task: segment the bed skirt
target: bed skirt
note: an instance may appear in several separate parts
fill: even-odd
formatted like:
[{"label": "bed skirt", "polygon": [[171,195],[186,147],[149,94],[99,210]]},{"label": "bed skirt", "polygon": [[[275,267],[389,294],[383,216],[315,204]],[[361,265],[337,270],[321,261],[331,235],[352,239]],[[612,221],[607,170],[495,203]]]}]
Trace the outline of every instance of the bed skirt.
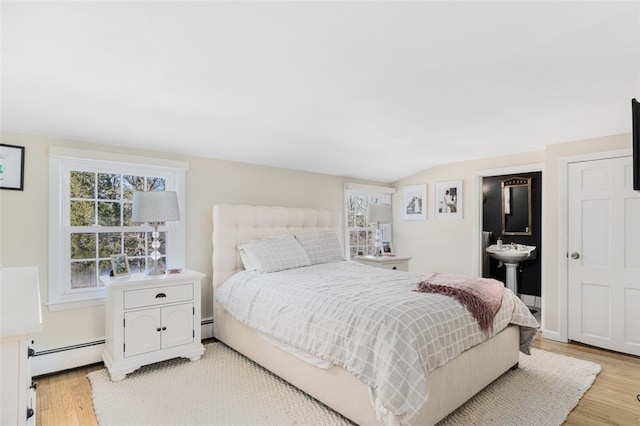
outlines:
[{"label": "bed skirt", "polygon": [[[270,344],[251,328],[237,321],[214,301],[214,337],[251,359],[285,380],[360,425],[378,425],[383,424],[376,417],[367,386],[343,368],[336,366],[326,369],[316,367]],[[464,352],[459,356],[433,371],[429,374],[428,383],[430,391],[429,400],[411,422],[417,425],[433,425],[445,417],[505,372],[518,363],[519,355],[519,326],[510,326],[494,337]]]}]

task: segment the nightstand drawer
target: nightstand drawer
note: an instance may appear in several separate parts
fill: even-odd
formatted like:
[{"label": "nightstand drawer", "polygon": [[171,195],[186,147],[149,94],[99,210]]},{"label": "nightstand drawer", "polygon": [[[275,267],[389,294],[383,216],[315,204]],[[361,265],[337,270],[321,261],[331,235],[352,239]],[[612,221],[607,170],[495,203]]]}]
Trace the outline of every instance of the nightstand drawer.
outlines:
[{"label": "nightstand drawer", "polygon": [[124,309],[152,306],[157,305],[177,302],[193,300],[193,283],[179,285],[135,290],[128,290],[124,292]]},{"label": "nightstand drawer", "polygon": [[357,262],[370,266],[389,270],[408,271],[408,263],[411,259],[411,257],[406,257],[386,256],[357,256],[353,259]]},{"label": "nightstand drawer", "polygon": [[394,263],[385,263],[381,265],[381,268],[385,269],[403,271],[408,271],[408,262],[398,262]]}]

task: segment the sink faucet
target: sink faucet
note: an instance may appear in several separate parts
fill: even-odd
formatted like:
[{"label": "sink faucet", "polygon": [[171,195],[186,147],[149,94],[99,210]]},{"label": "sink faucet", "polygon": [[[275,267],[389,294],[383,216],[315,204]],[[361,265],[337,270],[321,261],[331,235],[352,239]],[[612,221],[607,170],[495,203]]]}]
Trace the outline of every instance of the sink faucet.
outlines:
[{"label": "sink faucet", "polygon": [[511,245],[514,250],[517,250],[518,248],[518,247],[517,243],[513,242],[512,241]]}]

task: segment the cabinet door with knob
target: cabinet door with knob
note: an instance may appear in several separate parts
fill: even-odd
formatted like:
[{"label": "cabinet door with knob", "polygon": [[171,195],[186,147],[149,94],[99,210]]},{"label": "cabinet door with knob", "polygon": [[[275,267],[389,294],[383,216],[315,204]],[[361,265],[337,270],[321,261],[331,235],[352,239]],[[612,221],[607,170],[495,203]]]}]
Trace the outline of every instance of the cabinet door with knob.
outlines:
[{"label": "cabinet door with knob", "polygon": [[181,345],[192,343],[194,339],[193,303],[186,303],[158,308],[128,312],[124,312],[124,357],[129,357]]},{"label": "cabinet door with knob", "polygon": [[113,381],[122,380],[130,373],[144,365],[176,357],[184,357],[194,361],[199,359],[205,351],[201,343],[200,316],[201,304],[200,300],[201,282],[204,274],[192,271],[184,271],[178,274],[171,274],[158,276],[138,275],[126,278],[102,278],[107,290],[105,346],[102,356]]}]

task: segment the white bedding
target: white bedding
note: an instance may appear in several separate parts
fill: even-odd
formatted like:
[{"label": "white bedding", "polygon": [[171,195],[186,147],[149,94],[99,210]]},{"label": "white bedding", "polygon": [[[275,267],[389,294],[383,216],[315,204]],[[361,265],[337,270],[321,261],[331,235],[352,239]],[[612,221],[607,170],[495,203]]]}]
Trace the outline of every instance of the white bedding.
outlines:
[{"label": "white bedding", "polygon": [[264,334],[278,339],[329,362],[343,367],[370,387],[375,397],[375,405],[380,413],[387,410],[407,423],[428,398],[426,374],[503,329],[510,323],[532,328],[522,342],[521,350],[527,352],[538,324],[524,304],[506,288],[502,305],[494,321],[494,328],[488,337],[469,313],[459,302],[446,296],[414,292],[417,283],[423,279],[422,275],[374,268],[351,262],[336,262],[266,274],[244,271],[236,274],[215,290],[214,296],[220,305],[236,319]]}]

